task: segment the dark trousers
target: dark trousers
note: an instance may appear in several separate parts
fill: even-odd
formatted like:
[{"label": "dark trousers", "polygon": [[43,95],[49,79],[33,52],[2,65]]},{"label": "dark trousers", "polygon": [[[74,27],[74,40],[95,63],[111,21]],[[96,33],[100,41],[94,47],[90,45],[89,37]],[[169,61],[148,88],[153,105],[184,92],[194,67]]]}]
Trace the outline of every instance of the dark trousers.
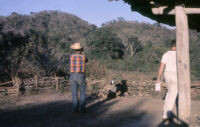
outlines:
[{"label": "dark trousers", "polygon": [[[85,74],[81,73],[70,73],[70,82],[72,94],[73,108],[74,111],[78,111],[79,109],[81,110],[85,110],[86,98],[86,79]],[[80,90],[80,101],[78,101],[78,93]]]}]

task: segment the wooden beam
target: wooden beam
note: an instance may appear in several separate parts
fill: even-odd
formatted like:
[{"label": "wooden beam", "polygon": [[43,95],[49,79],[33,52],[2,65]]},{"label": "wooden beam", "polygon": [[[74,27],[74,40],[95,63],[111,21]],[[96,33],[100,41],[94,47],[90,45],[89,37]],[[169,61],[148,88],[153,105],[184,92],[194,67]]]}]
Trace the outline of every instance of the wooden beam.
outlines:
[{"label": "wooden beam", "polygon": [[200,14],[200,8],[186,8],[184,9],[186,14]]},{"label": "wooden beam", "polygon": [[[175,9],[171,8],[166,7],[168,6],[162,6],[164,7],[152,8],[152,13],[155,15],[175,15],[176,11],[175,13]],[[200,8],[183,8],[185,13],[188,14],[200,14]]]},{"label": "wooden beam", "polygon": [[14,82],[12,81],[7,81],[9,82],[2,83],[1,82],[0,87],[1,85],[10,84]]},{"label": "wooden beam", "polygon": [[175,15],[175,9],[170,10],[170,8],[169,10],[167,6],[162,6],[164,7],[152,8],[152,13],[155,15]]},{"label": "wooden beam", "polygon": [[184,121],[185,123],[189,124],[190,115],[191,111],[191,104],[190,79],[190,72],[189,53],[189,40],[188,21],[187,16],[182,6],[177,6],[175,7],[176,11],[176,16],[175,14],[176,20],[176,38],[177,44],[176,42],[177,48],[177,66],[178,84],[178,115],[179,119]]}]

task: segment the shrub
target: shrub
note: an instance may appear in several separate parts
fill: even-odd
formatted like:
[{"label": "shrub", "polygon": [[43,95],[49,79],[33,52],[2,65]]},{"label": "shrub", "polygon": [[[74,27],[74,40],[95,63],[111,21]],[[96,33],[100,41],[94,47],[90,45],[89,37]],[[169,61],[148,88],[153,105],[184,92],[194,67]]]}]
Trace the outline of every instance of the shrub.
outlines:
[{"label": "shrub", "polygon": [[86,76],[93,80],[97,79],[101,79],[106,76],[106,69],[105,65],[104,65],[97,61],[93,60],[91,61],[89,61],[86,65]]}]

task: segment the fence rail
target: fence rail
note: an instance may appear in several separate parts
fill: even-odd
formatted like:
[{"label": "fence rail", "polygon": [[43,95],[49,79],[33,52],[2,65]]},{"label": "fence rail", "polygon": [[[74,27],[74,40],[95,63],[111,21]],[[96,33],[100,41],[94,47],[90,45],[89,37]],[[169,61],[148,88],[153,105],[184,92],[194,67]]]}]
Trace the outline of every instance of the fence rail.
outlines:
[{"label": "fence rail", "polygon": [[0,86],[2,86],[8,84],[14,83],[11,81],[7,81],[9,82],[1,83]]},{"label": "fence rail", "polygon": [[[69,83],[68,80],[67,80],[63,77],[43,77],[35,75],[33,78],[30,78],[21,80],[21,84],[24,88],[29,87],[34,87],[38,89],[51,88],[55,88],[57,92],[58,90],[59,92],[59,84],[65,83],[67,84]],[[8,94],[13,92],[13,93],[15,96],[17,92],[18,93],[21,86],[18,86],[18,87],[13,84],[13,81],[9,81],[7,82],[1,83],[0,86],[0,93]],[[12,86],[8,86],[8,84],[12,84]]]},{"label": "fence rail", "polygon": [[[31,88],[42,89],[53,88],[57,90],[55,91],[59,91],[61,87],[61,84],[69,84],[69,80],[67,80],[63,77],[43,77],[35,75],[34,77],[26,79],[23,79],[22,82],[23,87],[28,88],[32,87]],[[9,82],[0,83],[0,94],[4,92],[5,94],[5,92],[9,93],[13,93],[16,96],[19,91],[19,87],[21,86],[15,87],[12,81],[7,81]],[[88,78],[87,83],[90,87],[93,84],[99,83],[102,84],[107,84],[105,80],[89,80]],[[143,89],[144,85],[145,84],[145,86],[148,85],[154,85],[154,83],[150,82],[148,83],[144,83],[145,81],[139,81],[138,83],[136,82],[133,86],[137,85],[136,84],[140,86],[139,88]],[[191,88],[194,89],[200,89],[200,83],[199,81],[197,82],[191,82]],[[8,86],[9,84],[13,84],[13,86]],[[128,84],[132,84],[130,80]],[[140,82],[144,82],[142,83]]]}]

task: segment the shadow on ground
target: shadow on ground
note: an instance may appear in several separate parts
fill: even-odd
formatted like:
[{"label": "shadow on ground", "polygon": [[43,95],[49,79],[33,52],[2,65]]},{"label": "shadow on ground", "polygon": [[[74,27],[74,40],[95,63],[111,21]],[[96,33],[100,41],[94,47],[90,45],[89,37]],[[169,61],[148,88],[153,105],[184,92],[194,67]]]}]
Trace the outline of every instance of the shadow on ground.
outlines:
[{"label": "shadow on ground", "polygon": [[165,120],[161,122],[158,126],[159,127],[189,127],[189,125],[183,121],[178,118],[173,112],[168,112],[169,115],[170,113],[170,120]]},{"label": "shadow on ground", "polygon": [[139,121],[144,117],[146,113],[144,111],[140,111],[139,112],[138,107],[143,104],[143,101],[141,101],[131,107],[130,107],[126,109],[120,110],[120,107],[118,107],[119,110],[113,109],[114,105],[118,102],[118,99],[114,99],[112,100],[106,99],[108,100],[98,101],[88,107],[87,108],[87,112],[85,113],[76,113],[72,112],[72,103],[67,101],[57,101],[49,103],[42,104],[36,105],[29,105],[15,109],[11,110],[1,110],[0,113],[0,123],[2,127],[124,127],[140,127],[140,125]]}]

